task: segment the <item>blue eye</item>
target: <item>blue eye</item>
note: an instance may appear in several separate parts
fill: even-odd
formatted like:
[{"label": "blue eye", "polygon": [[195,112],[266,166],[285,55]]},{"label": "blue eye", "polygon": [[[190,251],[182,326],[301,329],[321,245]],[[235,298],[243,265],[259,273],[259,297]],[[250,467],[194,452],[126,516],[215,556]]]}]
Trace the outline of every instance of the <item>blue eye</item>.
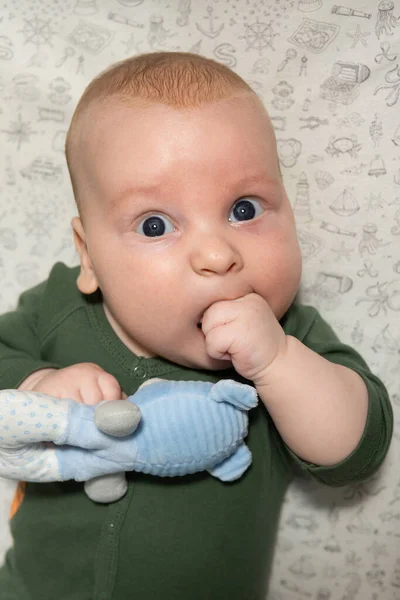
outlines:
[{"label": "blue eye", "polygon": [[248,221],[256,218],[264,212],[264,210],[261,204],[258,200],[250,198],[241,198],[234,204],[230,212],[229,221],[234,222],[239,222]]},{"label": "blue eye", "polygon": [[166,233],[170,233],[174,231],[174,227],[169,219],[162,215],[152,215],[147,217],[141,222],[136,230],[138,234],[148,237],[158,237],[162,236]]}]

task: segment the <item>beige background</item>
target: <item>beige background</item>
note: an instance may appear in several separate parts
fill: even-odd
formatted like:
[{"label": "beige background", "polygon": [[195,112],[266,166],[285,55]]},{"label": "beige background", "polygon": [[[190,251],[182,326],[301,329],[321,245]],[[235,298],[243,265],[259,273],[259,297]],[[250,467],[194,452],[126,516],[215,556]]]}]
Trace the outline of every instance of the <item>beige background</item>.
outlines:
[{"label": "beige background", "polygon": [[[129,55],[151,50],[188,50],[210,56],[232,67],[251,84],[269,108],[277,135],[284,179],[295,210],[304,258],[303,301],[315,304],[344,340],[357,347],[375,371],[384,379],[391,393],[398,422],[400,411],[400,8],[369,1],[344,0],[339,7],[329,0],[48,0],[9,0],[0,3],[0,311],[12,308],[21,291],[45,278],[55,260],[76,264],[69,223],[75,211],[63,153],[63,142],[73,108],[88,81],[104,67]],[[397,425],[393,446],[382,473],[365,483],[334,491],[301,479],[291,487],[283,512],[270,597],[274,600],[393,600],[400,598],[400,516],[399,429]],[[7,516],[13,485],[3,479],[0,483],[0,556],[10,543]]]}]

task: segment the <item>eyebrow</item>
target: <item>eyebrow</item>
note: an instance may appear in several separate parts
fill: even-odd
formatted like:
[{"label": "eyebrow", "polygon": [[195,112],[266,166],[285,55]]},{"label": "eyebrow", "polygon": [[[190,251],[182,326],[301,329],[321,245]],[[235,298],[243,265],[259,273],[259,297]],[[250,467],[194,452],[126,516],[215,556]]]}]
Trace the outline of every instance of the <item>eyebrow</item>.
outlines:
[{"label": "eyebrow", "polygon": [[263,183],[273,184],[278,183],[278,179],[265,172],[253,175],[245,176],[241,179],[239,179],[237,183],[240,185]]},{"label": "eyebrow", "polygon": [[[110,209],[113,210],[121,201],[130,196],[143,194],[147,195],[157,191],[161,188],[163,184],[155,184],[153,183],[148,185],[131,185],[125,188],[114,197],[110,203]],[[229,188],[236,188],[260,184],[266,184],[272,188],[279,186],[279,178],[270,175],[266,172],[245,175],[240,179],[234,182]],[[227,182],[224,187],[229,187]]]},{"label": "eyebrow", "polygon": [[265,185],[269,188],[273,189],[279,187],[280,183],[280,177],[265,172],[260,173],[245,175],[241,178],[235,181],[231,184],[224,186],[230,189],[236,189],[254,186],[259,185]]},{"label": "eyebrow", "polygon": [[110,204],[110,209],[114,209],[118,204],[126,198],[133,195],[138,194],[148,194],[152,192],[152,191],[156,191],[160,189],[161,185],[149,184],[151,185],[137,185],[139,186],[131,185],[121,190],[111,199]]}]

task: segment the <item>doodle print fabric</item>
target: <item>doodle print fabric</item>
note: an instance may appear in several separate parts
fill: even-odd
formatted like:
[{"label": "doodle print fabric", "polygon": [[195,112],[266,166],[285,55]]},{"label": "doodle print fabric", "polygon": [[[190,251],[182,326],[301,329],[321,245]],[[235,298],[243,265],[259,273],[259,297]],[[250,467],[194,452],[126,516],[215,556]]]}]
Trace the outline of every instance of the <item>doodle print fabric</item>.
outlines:
[{"label": "doodle print fabric", "polygon": [[[304,264],[301,300],[317,307],[343,340],[356,347],[387,386],[392,397],[397,424],[400,419],[400,3],[390,0],[338,0],[338,4],[323,0],[103,0],[4,0],[0,5],[0,235],[1,313],[13,307],[20,292],[45,278],[54,262],[77,263],[69,225],[75,209],[63,152],[66,131],[75,104],[89,80],[109,64],[130,55],[153,50],[181,50],[204,54],[225,64],[243,76],[266,103],[275,129],[282,172],[295,212]],[[369,481],[342,489],[329,489],[300,478],[290,488],[282,516],[270,595],[271,600],[395,600],[400,598],[400,437],[398,426],[392,449],[381,473]],[[15,485],[0,480],[0,559],[11,542],[7,517]]]}]

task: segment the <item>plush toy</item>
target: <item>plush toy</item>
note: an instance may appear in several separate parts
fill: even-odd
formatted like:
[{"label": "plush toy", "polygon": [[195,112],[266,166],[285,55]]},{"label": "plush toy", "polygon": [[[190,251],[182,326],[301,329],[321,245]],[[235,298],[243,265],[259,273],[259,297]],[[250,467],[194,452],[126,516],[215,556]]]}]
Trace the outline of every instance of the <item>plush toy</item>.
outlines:
[{"label": "plush toy", "polygon": [[91,499],[98,502],[111,502],[119,499],[126,492],[126,483],[123,471],[135,471],[161,476],[179,476],[205,470],[223,481],[231,481],[240,477],[252,462],[251,454],[244,442],[247,432],[248,420],[247,411],[256,406],[258,397],[254,388],[231,380],[223,380],[215,384],[204,382],[184,382],[156,380],[148,383],[126,400],[100,403],[97,407],[84,405],[68,399],[57,399],[43,394],[5,390],[0,392],[0,476],[27,481],[59,481],[72,479],[85,482],[85,491]]},{"label": "plush toy", "polygon": [[[248,417],[247,411],[257,405],[257,395],[254,388],[229,380],[223,380],[217,383],[152,380],[124,402],[133,402],[140,409],[141,420],[130,443],[132,470],[159,476],[180,476],[205,470],[222,481],[232,481],[240,477],[252,462],[251,452],[243,441],[247,434]],[[120,473],[87,481],[84,488],[89,497],[98,502],[109,502],[117,499],[117,494],[125,493],[125,476]],[[107,402],[98,406],[95,413],[95,422],[98,428],[105,433],[115,435],[116,420],[113,414],[116,402]],[[118,435],[123,434],[123,430],[118,423]]]}]

